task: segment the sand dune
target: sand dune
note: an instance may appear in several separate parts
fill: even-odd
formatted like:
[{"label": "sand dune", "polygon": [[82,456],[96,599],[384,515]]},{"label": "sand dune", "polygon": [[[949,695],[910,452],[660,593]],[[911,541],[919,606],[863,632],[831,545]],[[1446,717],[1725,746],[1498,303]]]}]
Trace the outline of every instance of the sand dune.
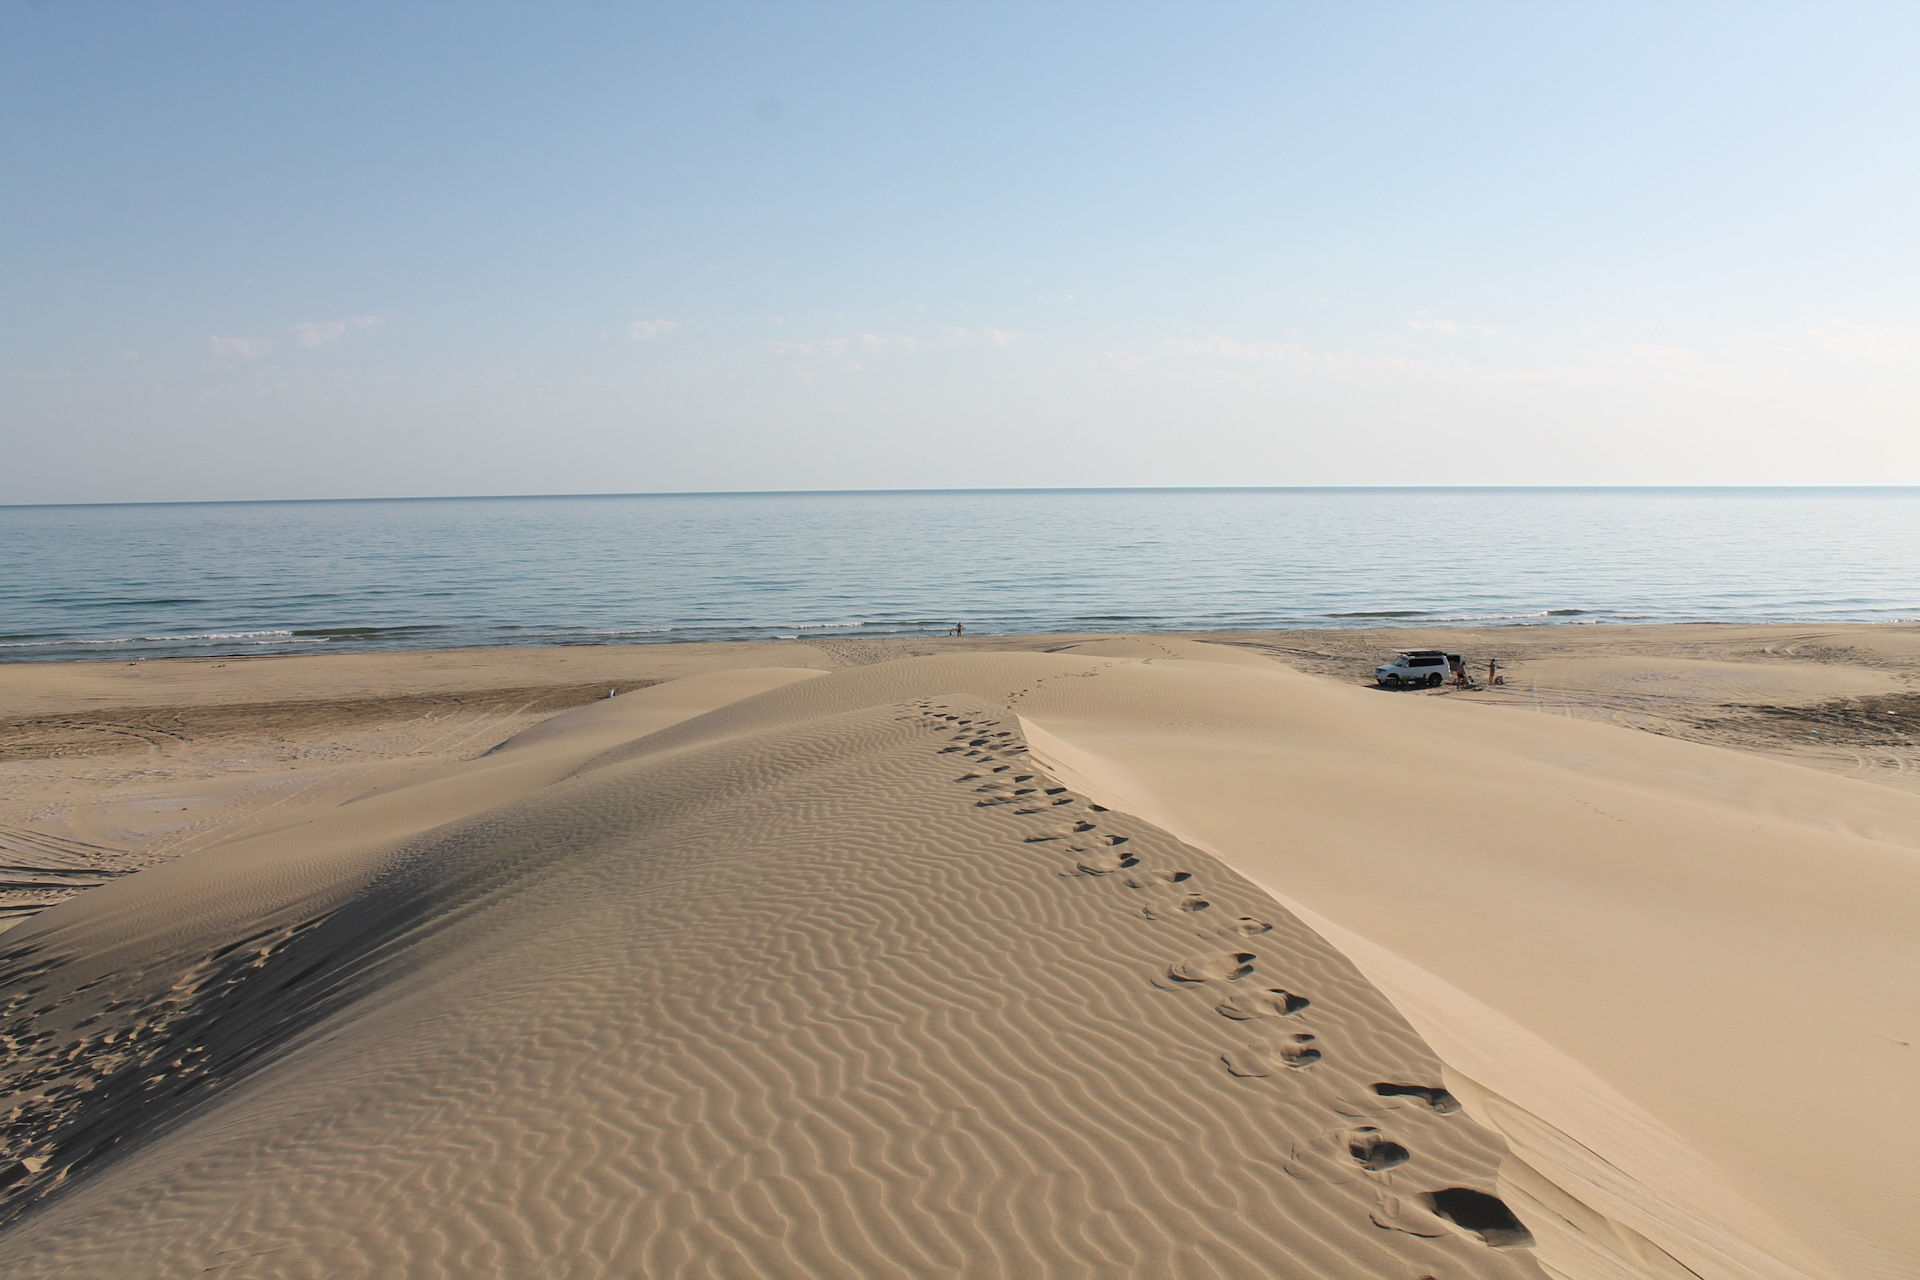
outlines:
[{"label": "sand dune", "polygon": [[[1539,1171],[1563,1183],[1596,1179],[1567,1165],[1577,1149],[1606,1162],[1612,1213],[1702,1274],[1905,1276],[1920,1264],[1920,1235],[1905,1207],[1913,1182],[1884,1176],[1920,1138],[1920,1109],[1908,1100],[1920,1003],[1913,980],[1920,901],[1920,798],[1775,762],[1594,724],[1502,715],[1454,700],[1385,698],[1276,670],[1135,661],[1105,671],[1102,700],[1040,694],[1020,707],[1040,756],[1091,796],[1138,813],[1228,861],[1340,942],[1462,1076],[1530,1116],[1503,1129]],[[1786,1044],[1806,1046],[1820,1058],[1818,1087],[1810,1082]]]},{"label": "sand dune", "polygon": [[[46,1130],[49,1161],[19,1186],[24,1199],[81,1160],[72,1188],[14,1224],[4,1247],[13,1274],[180,1273],[236,1263],[264,1274],[1093,1274],[1224,1275],[1534,1274],[1524,1248],[1492,1249],[1418,1200],[1513,1245],[1470,1193],[1491,1189],[1502,1152],[1491,1134],[1437,1100],[1439,1064],[1340,955],[1219,864],[1032,776],[1001,689],[1085,663],[1000,657],[890,664],[768,692],[601,756],[569,779],[401,848],[369,875],[357,851],[336,859],[355,890],[306,919],[205,957],[140,994],[74,960],[31,997],[69,1015],[85,1048],[47,1088],[92,1074],[93,1089]],[[127,945],[111,914],[82,899],[27,926],[13,962]],[[188,863],[208,897],[274,904]],[[135,1132],[152,1136],[88,1177],[83,1162]],[[134,1065],[114,1060],[126,1034],[167,1046]],[[232,931],[224,917],[201,929],[208,945]]]},{"label": "sand dune", "polygon": [[437,765],[462,763],[562,711],[669,680],[763,667],[826,669],[833,660],[790,644],[634,646],[603,650],[434,651],[153,662],[0,665],[0,857],[0,929],[88,886],[189,854],[315,818],[327,823],[341,804],[375,789],[433,774]]},{"label": "sand dune", "polygon": [[11,1101],[0,1269],[18,1276],[628,1275],[673,1276],[1896,1277],[1920,1265],[1902,1164],[1920,1130],[1912,1080],[1919,798],[1805,768],[1614,727],[1434,698],[1386,698],[1293,672],[1248,649],[1142,637],[1046,643],[1054,652],[951,652],[857,666],[712,670],[562,714],[471,760],[416,771],[279,816],[276,826],[91,890],[4,935]]}]

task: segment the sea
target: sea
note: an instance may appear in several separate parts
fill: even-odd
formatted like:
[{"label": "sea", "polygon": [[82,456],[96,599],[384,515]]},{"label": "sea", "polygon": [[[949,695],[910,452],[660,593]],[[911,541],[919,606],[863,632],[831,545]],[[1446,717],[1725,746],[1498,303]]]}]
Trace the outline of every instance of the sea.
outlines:
[{"label": "sea", "polygon": [[571,645],[936,634],[963,623],[968,634],[1649,623],[1920,622],[1920,489],[1618,489],[1108,489],[643,495],[0,507],[0,661],[107,659],[514,645]]}]

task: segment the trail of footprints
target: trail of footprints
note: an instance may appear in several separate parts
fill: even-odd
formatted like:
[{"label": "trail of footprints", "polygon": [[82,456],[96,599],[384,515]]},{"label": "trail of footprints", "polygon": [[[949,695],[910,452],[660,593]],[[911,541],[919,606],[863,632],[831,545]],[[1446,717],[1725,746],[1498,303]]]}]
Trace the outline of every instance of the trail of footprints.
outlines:
[{"label": "trail of footprints", "polygon": [[[139,1003],[140,1015],[118,1031],[96,1030],[91,1016],[52,1031],[62,1008],[104,979],[59,995],[47,989],[46,971],[56,966],[21,948],[0,956],[0,1048],[0,1223],[124,1137],[131,1113],[179,1102],[238,1066],[247,1053],[207,1054],[208,1030],[244,998],[280,997],[322,967],[302,944],[323,917],[259,933],[213,953],[178,975],[170,988],[136,995],[141,975],[118,975],[130,991],[100,1012]],[[1192,1001],[1197,1018],[1217,1017],[1250,1034],[1219,1056],[1218,1068],[1250,1088],[1295,1088],[1318,1070],[1340,1072],[1339,1051],[1308,1027],[1332,1006],[1274,973],[1297,931],[1318,946],[1318,938],[1290,919],[1279,925],[1236,911],[1188,870],[1140,853],[1141,846],[1107,810],[1052,784],[1031,767],[1020,735],[990,716],[928,701],[915,704],[912,719],[947,734],[938,752],[960,767],[954,779],[980,808],[1006,814],[1014,838],[1048,856],[1057,875],[1118,895],[1143,928],[1188,938],[1143,978],[1171,998]],[[1504,1203],[1484,1190],[1416,1181],[1422,1152],[1413,1132],[1436,1123],[1470,1125],[1455,1099],[1438,1085],[1384,1079],[1343,1093],[1328,1092],[1325,1131],[1292,1149],[1282,1167],[1292,1177],[1318,1184],[1377,1188],[1370,1220],[1380,1228],[1437,1240],[1451,1233],[1499,1249],[1531,1245],[1532,1237]],[[295,971],[283,982],[265,970]]]},{"label": "trail of footprints", "polygon": [[[1305,1026],[1313,998],[1278,981],[1256,947],[1276,926],[1215,901],[1189,870],[1149,864],[1103,808],[1055,785],[1031,767],[1021,737],[996,719],[927,700],[914,705],[922,724],[952,733],[939,752],[966,766],[953,780],[974,794],[974,804],[1023,820],[1021,840],[1065,855],[1057,875],[1114,885],[1134,897],[1142,921],[1177,924],[1210,946],[1173,957],[1145,978],[1154,988],[1203,1000],[1218,1017],[1263,1033],[1219,1056],[1220,1066],[1234,1078],[1283,1086],[1293,1074],[1309,1072],[1335,1051]],[[1431,1239],[1457,1234],[1496,1249],[1531,1247],[1534,1238],[1500,1198],[1483,1191],[1457,1185],[1417,1191],[1406,1167],[1417,1162],[1411,1139],[1382,1127],[1410,1107],[1429,1117],[1456,1117],[1460,1103],[1442,1086],[1380,1079],[1361,1097],[1332,1097],[1326,1132],[1292,1150],[1283,1168],[1296,1179],[1335,1185],[1370,1182],[1378,1191],[1370,1218],[1376,1227]]]}]

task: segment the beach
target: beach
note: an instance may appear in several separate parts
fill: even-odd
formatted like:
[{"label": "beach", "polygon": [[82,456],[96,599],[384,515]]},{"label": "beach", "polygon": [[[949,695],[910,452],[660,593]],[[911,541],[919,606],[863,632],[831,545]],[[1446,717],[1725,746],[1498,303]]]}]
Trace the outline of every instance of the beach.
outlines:
[{"label": "beach", "polygon": [[[1920,626],[1572,626],[878,638],[432,650],[0,665],[0,831],[9,1121],[0,1155],[0,1267],[11,1275],[1101,1276],[1902,1278],[1920,1270],[1908,1154],[1920,1141]],[[1377,689],[1373,664],[1420,645],[1462,654],[1477,688]]]}]

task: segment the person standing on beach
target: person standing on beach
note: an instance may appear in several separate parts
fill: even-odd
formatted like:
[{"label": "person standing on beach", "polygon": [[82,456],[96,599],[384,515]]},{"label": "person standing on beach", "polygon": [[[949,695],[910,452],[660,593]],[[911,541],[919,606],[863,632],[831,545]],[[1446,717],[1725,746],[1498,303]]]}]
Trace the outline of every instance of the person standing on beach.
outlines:
[{"label": "person standing on beach", "polygon": [[964,622],[957,622],[953,630],[953,635],[961,637],[964,633]]}]

